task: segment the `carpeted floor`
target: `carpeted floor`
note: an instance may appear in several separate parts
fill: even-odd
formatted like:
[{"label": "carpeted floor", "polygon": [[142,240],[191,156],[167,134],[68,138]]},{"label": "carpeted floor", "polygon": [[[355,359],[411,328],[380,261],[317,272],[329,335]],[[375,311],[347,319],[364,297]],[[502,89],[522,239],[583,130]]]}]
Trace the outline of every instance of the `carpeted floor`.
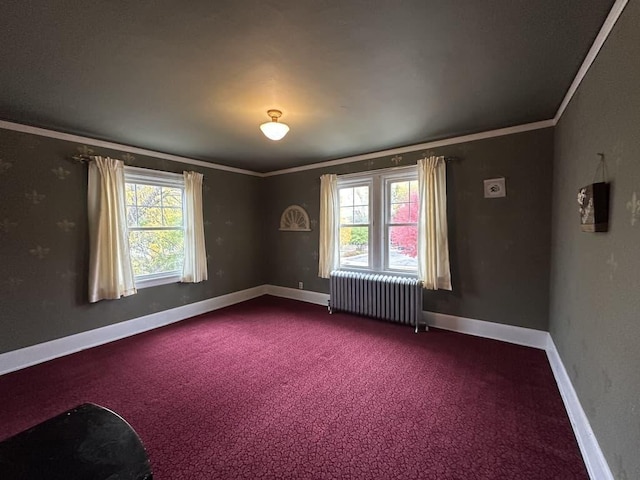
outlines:
[{"label": "carpeted floor", "polygon": [[91,401],[120,413],[138,431],[148,450],[156,479],[381,479],[589,479],[544,351],[438,330],[415,335],[411,328],[343,314],[328,315],[324,307],[270,297],[261,298],[0,377],[0,440],[79,404]]}]

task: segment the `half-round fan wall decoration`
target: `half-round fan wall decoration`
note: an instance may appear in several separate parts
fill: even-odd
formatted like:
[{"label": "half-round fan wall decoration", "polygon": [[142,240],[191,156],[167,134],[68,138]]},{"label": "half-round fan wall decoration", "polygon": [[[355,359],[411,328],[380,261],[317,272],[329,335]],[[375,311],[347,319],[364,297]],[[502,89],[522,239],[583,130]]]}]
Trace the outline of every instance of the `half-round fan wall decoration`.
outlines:
[{"label": "half-round fan wall decoration", "polygon": [[301,207],[297,205],[291,205],[284,210],[281,216],[279,231],[311,231],[310,226],[309,217],[306,211]]}]

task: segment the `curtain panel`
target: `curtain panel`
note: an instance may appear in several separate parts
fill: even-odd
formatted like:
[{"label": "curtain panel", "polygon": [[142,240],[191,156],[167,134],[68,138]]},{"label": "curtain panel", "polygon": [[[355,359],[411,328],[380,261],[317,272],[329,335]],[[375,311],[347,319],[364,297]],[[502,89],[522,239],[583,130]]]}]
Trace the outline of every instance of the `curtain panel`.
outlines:
[{"label": "curtain panel", "polygon": [[93,303],[103,299],[116,299],[136,293],[130,257],[127,222],[124,171],[124,163],[118,160],[96,156],[89,162],[88,179],[88,216],[90,239],[89,294],[89,302]]},{"label": "curtain panel", "polygon": [[319,228],[320,232],[319,245],[319,267],[318,276],[322,278],[329,278],[331,271],[337,269],[339,257],[339,247],[338,236],[339,232],[338,217],[339,210],[337,180],[337,175],[333,174],[325,174],[320,177],[321,184],[320,189],[320,215]]},{"label": "curtain panel", "polygon": [[418,220],[418,278],[423,281],[424,288],[432,290],[441,289],[452,290],[449,257],[447,217],[446,176],[446,163],[444,157],[432,157],[418,160],[419,215]]},{"label": "curtain panel", "polygon": [[184,177],[185,207],[185,214],[184,223],[185,227],[184,246],[184,261],[181,282],[188,283],[197,283],[208,279],[207,258],[204,230],[202,198],[203,175],[196,172],[188,172],[183,172]]}]

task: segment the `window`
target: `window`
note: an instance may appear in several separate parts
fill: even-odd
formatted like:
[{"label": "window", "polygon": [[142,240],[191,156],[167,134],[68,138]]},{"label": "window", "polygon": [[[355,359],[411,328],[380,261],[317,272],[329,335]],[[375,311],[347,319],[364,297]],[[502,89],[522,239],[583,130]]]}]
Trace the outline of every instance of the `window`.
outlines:
[{"label": "window", "polygon": [[391,270],[417,271],[418,205],[418,184],[417,179],[390,179],[386,180],[385,225],[387,261],[387,266]]},{"label": "window", "polygon": [[343,176],[338,181],[340,216],[339,234],[340,242],[340,268],[359,269],[382,272],[401,273],[417,273],[417,257],[418,186],[416,166],[372,174],[371,173]]},{"label": "window", "polygon": [[341,266],[369,267],[370,263],[369,252],[369,241],[371,228],[370,219],[370,183],[345,187],[339,189],[340,213],[340,224]]},{"label": "window", "polygon": [[130,167],[125,167],[126,201],[127,219],[131,260],[137,288],[141,288],[180,281],[184,256],[184,182],[183,175],[173,173]]}]

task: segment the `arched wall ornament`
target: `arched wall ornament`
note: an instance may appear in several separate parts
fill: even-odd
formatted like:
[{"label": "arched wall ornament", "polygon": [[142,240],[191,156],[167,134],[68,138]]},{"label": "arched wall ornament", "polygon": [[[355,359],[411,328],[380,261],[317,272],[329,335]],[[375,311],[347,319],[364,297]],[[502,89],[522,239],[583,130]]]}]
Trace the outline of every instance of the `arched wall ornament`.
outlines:
[{"label": "arched wall ornament", "polygon": [[309,217],[306,211],[301,206],[295,205],[291,205],[284,210],[281,216],[279,231],[311,231]]}]

